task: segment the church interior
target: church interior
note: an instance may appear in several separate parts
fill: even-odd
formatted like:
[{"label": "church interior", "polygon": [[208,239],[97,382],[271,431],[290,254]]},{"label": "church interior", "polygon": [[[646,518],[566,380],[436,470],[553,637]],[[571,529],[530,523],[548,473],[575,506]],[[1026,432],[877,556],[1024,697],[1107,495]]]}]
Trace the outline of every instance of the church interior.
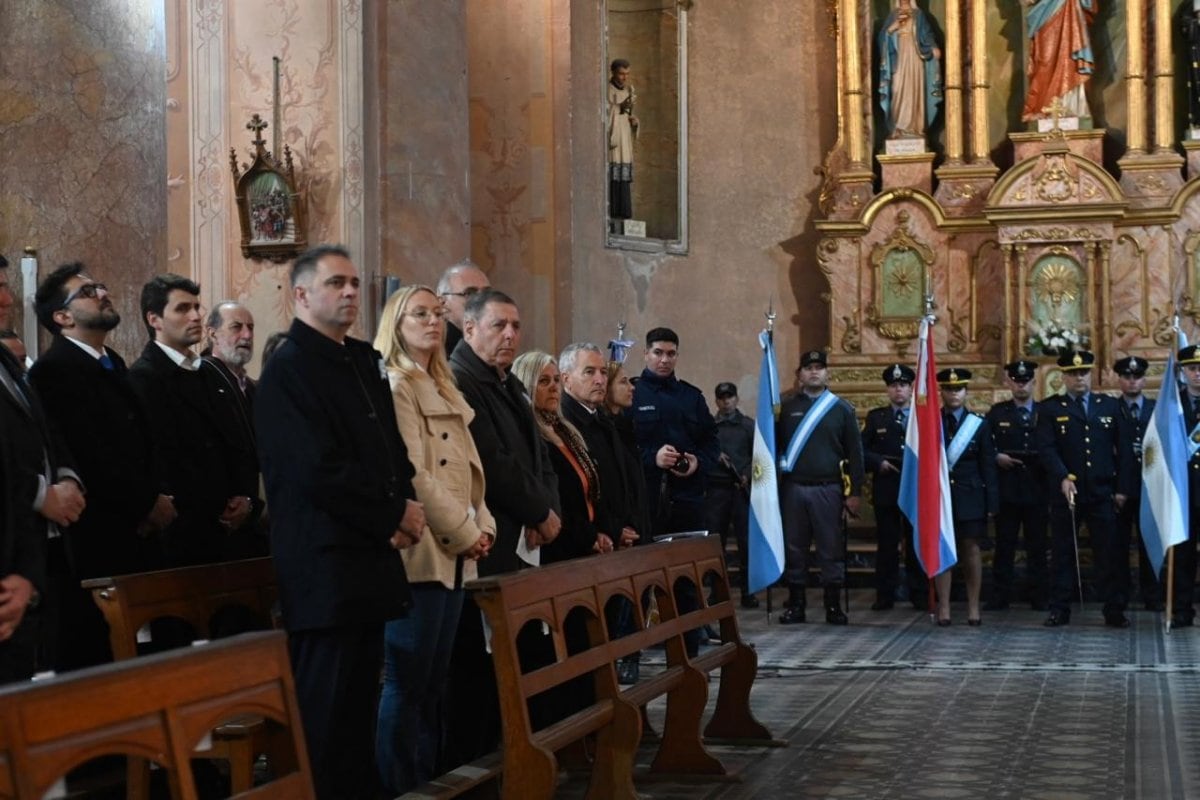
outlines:
[{"label": "church interior", "polygon": [[[710,394],[720,380],[737,384],[745,410],[754,408],[760,355],[756,338],[771,317],[781,373],[787,383],[802,351],[826,350],[833,389],[862,412],[887,402],[878,372],[891,362],[915,363],[919,321],[932,311],[938,364],[971,370],[970,407],[981,411],[1005,397],[1001,365],[1025,357],[1039,364],[1037,398],[1062,390],[1051,334],[1068,330],[1096,354],[1095,389],[1115,392],[1114,361],[1130,354],[1147,359],[1154,393],[1178,329],[1195,341],[1200,325],[1200,43],[1193,0],[1068,0],[1087,25],[1086,77],[1067,98],[1050,91],[1042,102],[1029,66],[1033,4],[1024,0],[434,0],[4,0],[0,23],[0,251],[16,266],[25,254],[43,271],[79,259],[107,287],[126,320],[135,320],[141,284],[160,272],[180,273],[200,283],[205,307],[233,298],[252,310],[262,339],[291,321],[288,263],[304,243],[337,242],[349,248],[366,286],[359,335],[369,340],[389,285],[435,282],[446,267],[468,257],[520,305],[524,348],[557,352],[572,341],[637,340],[658,325],[680,334],[680,376]],[[728,750],[740,782],[647,783],[646,797],[1186,797],[1200,795],[1194,718],[1200,690],[1193,630],[1164,633],[1158,615],[1135,613],[1129,630],[1107,631],[1096,622],[1048,632],[1029,609],[990,614],[981,630],[933,628],[919,611],[871,613],[856,589],[848,628],[774,626],[763,612],[738,612],[760,659],[753,706],[785,748]],[[637,117],[628,208],[614,216],[609,65],[629,61],[628,114]],[[254,202],[267,185],[282,198],[284,224],[261,227]],[[146,344],[144,326],[125,322],[109,341],[129,358]],[[917,50],[893,53],[889,27],[902,16]],[[570,776],[560,794],[583,797],[585,785]],[[17,332],[37,329],[18,311]]]}]

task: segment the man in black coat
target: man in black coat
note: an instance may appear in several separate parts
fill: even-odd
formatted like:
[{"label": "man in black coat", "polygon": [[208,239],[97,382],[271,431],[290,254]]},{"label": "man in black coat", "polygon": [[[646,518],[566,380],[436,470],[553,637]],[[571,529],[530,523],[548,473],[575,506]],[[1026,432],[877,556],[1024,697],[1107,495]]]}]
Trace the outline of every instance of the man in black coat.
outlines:
[{"label": "man in black coat", "polygon": [[1039,405],[1037,440],[1040,459],[1047,476],[1051,507],[1052,548],[1050,613],[1044,624],[1051,628],[1069,623],[1076,582],[1078,526],[1086,522],[1092,542],[1096,594],[1103,600],[1104,624],[1121,629],[1130,625],[1124,613],[1128,599],[1121,594],[1114,570],[1128,567],[1128,553],[1115,553],[1115,510],[1126,502],[1130,467],[1119,447],[1126,423],[1115,398],[1090,391],[1095,355],[1086,351],[1064,352],[1057,360],[1067,392],[1044,399]]},{"label": "man in black coat", "polygon": [[899,508],[898,497],[910,400],[915,373],[910,367],[896,363],[883,369],[882,375],[890,404],[869,411],[865,419],[862,434],[864,458],[867,471],[872,475],[872,500],[877,530],[877,547],[875,571],[876,597],[871,610],[887,610],[893,608],[899,577],[899,551],[902,545],[905,555],[905,569],[909,600],[915,609],[927,608],[927,580],[914,550],[911,526]]},{"label": "man in black coat", "polygon": [[706,498],[707,530],[721,536],[722,551],[726,552],[727,538],[731,528],[737,546],[738,558],[737,568],[742,608],[752,609],[759,607],[759,600],[748,590],[748,570],[747,551],[750,473],[755,432],[755,421],[742,413],[738,407],[739,400],[736,385],[730,382],[721,382],[715,387],[714,394],[717,410],[714,418],[720,450],[718,459],[706,476]]},{"label": "man in black coat", "polygon": [[[520,347],[520,314],[516,303],[505,293],[489,288],[474,292],[467,298],[464,315],[464,337],[451,354],[450,365],[462,394],[476,414],[469,426],[485,473],[487,506],[497,521],[496,541],[488,557],[477,565],[481,576],[514,571],[525,565],[516,552],[518,539],[523,536],[530,550],[552,542],[561,529],[557,481],[545,444],[536,427],[529,398],[510,368]],[[493,667],[485,646],[480,611],[468,594],[461,617],[451,664],[451,707],[448,724],[448,764],[468,762],[494,750],[500,739],[500,719]]]},{"label": "man in black coat", "polygon": [[[1114,368],[1122,394],[1118,401],[1126,423],[1123,428],[1123,436],[1118,445],[1129,468],[1130,481],[1127,487],[1127,499],[1117,514],[1115,551],[1127,553],[1134,541],[1133,530],[1137,525],[1139,590],[1146,610],[1163,611],[1163,587],[1151,568],[1141,535],[1140,518],[1142,483],[1142,441],[1155,406],[1155,400],[1144,395],[1145,375],[1150,363],[1146,359],[1131,355],[1117,361]],[[1131,595],[1129,570],[1118,568],[1116,576],[1125,595]]]},{"label": "man in black coat", "polygon": [[205,364],[192,348],[201,341],[203,331],[198,284],[177,275],[168,274],[155,277],[143,286],[141,298],[142,317],[151,338],[128,374],[148,416],[166,493],[172,496],[179,516],[162,534],[165,565],[172,568],[225,561],[238,546],[229,537],[249,536],[253,532],[258,495],[258,469],[252,443],[226,423],[239,417],[239,400],[214,367]]},{"label": "man in black coat", "polygon": [[1049,594],[1046,529],[1048,521],[1048,504],[1045,475],[1038,456],[1036,440],[1039,406],[1032,398],[1033,383],[1037,366],[1035,362],[1019,360],[1004,365],[1004,385],[1013,394],[1011,399],[994,404],[986,415],[995,445],[1000,494],[1000,511],[995,521],[996,545],[993,561],[993,580],[992,595],[985,606],[986,610],[1003,610],[1009,607],[1013,585],[1015,555],[1019,533],[1023,530],[1027,568],[1030,580],[1029,602],[1034,610],[1045,610]]},{"label": "man in black coat", "polygon": [[176,514],[172,499],[160,491],[147,417],[130,384],[124,360],[104,342],[121,321],[104,285],[91,278],[79,262],[60,266],[40,284],[35,298],[39,321],[55,338],[30,371],[30,380],[42,399],[46,414],[75,458],[75,467],[88,486],[87,505],[78,521],[64,530],[65,553],[50,549],[55,568],[51,572],[67,584],[58,588],[62,603],[57,626],[60,644],[54,663],[48,666],[60,672],[111,660],[107,626],[89,594],[78,585],[85,579],[157,569],[161,566],[155,534],[173,521]]},{"label": "man in black coat", "polygon": [[372,798],[377,790],[377,772],[373,763],[376,707],[383,654],[384,621],[404,615],[410,598],[403,562],[396,550],[418,541],[424,528],[424,513],[411,483],[414,471],[398,429],[381,355],[368,344],[346,335],[358,316],[360,278],[345,249],[324,244],[299,255],[290,274],[296,318],[262,375],[255,407],[259,449],[272,514],[271,545],[300,709],[318,798]]},{"label": "man in black coat", "polygon": [[[1175,579],[1172,599],[1173,627],[1189,627],[1194,625],[1195,614],[1194,601],[1197,561],[1197,543],[1200,538],[1200,449],[1189,458],[1188,467],[1189,495],[1189,529],[1187,539],[1173,546]],[[1177,357],[1186,385],[1180,391],[1185,426],[1193,444],[1200,433],[1200,345],[1191,345],[1180,350]],[[1173,376],[1164,376],[1163,391],[1170,390]]]}]

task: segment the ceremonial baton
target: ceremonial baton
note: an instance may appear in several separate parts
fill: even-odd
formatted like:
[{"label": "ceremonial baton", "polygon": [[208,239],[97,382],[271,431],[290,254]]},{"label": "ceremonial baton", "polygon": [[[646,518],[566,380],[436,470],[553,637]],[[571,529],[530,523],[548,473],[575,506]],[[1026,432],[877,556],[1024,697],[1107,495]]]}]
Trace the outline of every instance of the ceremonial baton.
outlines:
[{"label": "ceremonial baton", "polygon": [[[1075,492],[1073,489],[1067,497],[1071,523],[1074,549],[1075,564],[1077,576],[1077,583],[1080,599],[1080,613],[1082,614],[1084,610],[1084,597],[1081,573],[1079,550],[1078,530],[1076,524],[1075,501]],[[1076,480],[1076,476],[1072,474],[1068,474],[1067,478],[1073,482]]]}]

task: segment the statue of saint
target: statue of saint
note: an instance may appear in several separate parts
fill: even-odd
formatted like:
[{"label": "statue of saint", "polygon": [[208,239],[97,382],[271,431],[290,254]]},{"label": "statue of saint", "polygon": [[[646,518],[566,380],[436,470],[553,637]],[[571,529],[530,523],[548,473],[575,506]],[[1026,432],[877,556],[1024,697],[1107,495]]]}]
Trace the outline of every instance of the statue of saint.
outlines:
[{"label": "statue of saint", "polygon": [[1084,87],[1096,68],[1088,28],[1096,14],[1099,0],[1021,0],[1027,7],[1027,33],[1029,45],[1027,64],[1027,88],[1022,120],[1027,121],[1050,117],[1046,110],[1057,101],[1062,108],[1061,116],[1091,117]]},{"label": "statue of saint", "polygon": [[626,59],[615,59],[611,65],[611,77],[607,87],[609,175],[609,216],[611,220],[624,220],[632,217],[633,148],[638,129],[638,121],[634,113],[635,92],[629,80],[630,64]]},{"label": "statue of saint", "polygon": [[896,0],[895,6],[886,19],[879,35],[879,101],[889,129],[889,138],[923,138],[927,128],[935,118],[941,99],[940,51],[934,39],[933,29],[925,12],[913,5],[913,0]]},{"label": "statue of saint", "polygon": [[1192,128],[1200,128],[1200,0],[1193,0],[1193,9],[1191,14],[1183,16],[1183,38],[1187,47],[1186,54],[1188,82],[1188,125]]}]

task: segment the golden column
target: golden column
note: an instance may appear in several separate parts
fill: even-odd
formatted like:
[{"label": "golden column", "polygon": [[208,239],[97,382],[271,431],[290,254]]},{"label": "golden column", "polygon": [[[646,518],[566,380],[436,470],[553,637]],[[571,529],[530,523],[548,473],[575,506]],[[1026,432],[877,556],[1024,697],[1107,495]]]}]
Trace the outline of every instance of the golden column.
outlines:
[{"label": "golden column", "polygon": [[[1154,5],[1155,38],[1154,57],[1155,103],[1155,134],[1154,141],[1156,154],[1173,154],[1173,107],[1172,84],[1173,80],[1172,61],[1172,31],[1170,0],[1155,0]],[[1127,6],[1141,4],[1127,1]]]},{"label": "golden column", "polygon": [[963,155],[963,140],[962,57],[963,53],[961,31],[962,27],[960,0],[946,0],[945,16],[946,24],[946,45],[944,54],[945,72],[945,113],[946,155],[948,163],[961,163]]},{"label": "golden column", "polygon": [[971,15],[971,70],[972,74],[971,93],[971,163],[989,163],[989,136],[987,106],[987,100],[989,84],[988,65],[986,46],[986,0],[972,0]]},{"label": "golden column", "polygon": [[1139,0],[1129,0],[1125,5],[1127,40],[1127,86],[1128,108],[1127,133],[1127,149],[1129,153],[1140,154],[1145,153],[1147,141],[1146,126],[1147,122],[1144,42],[1145,14],[1144,3]]},{"label": "golden column", "polygon": [[845,89],[848,149],[847,153],[852,167],[862,168],[866,166],[865,138],[863,122],[864,116],[861,61],[863,48],[859,40],[859,21],[856,0],[841,0],[841,27],[844,38],[843,45],[846,85]]}]

